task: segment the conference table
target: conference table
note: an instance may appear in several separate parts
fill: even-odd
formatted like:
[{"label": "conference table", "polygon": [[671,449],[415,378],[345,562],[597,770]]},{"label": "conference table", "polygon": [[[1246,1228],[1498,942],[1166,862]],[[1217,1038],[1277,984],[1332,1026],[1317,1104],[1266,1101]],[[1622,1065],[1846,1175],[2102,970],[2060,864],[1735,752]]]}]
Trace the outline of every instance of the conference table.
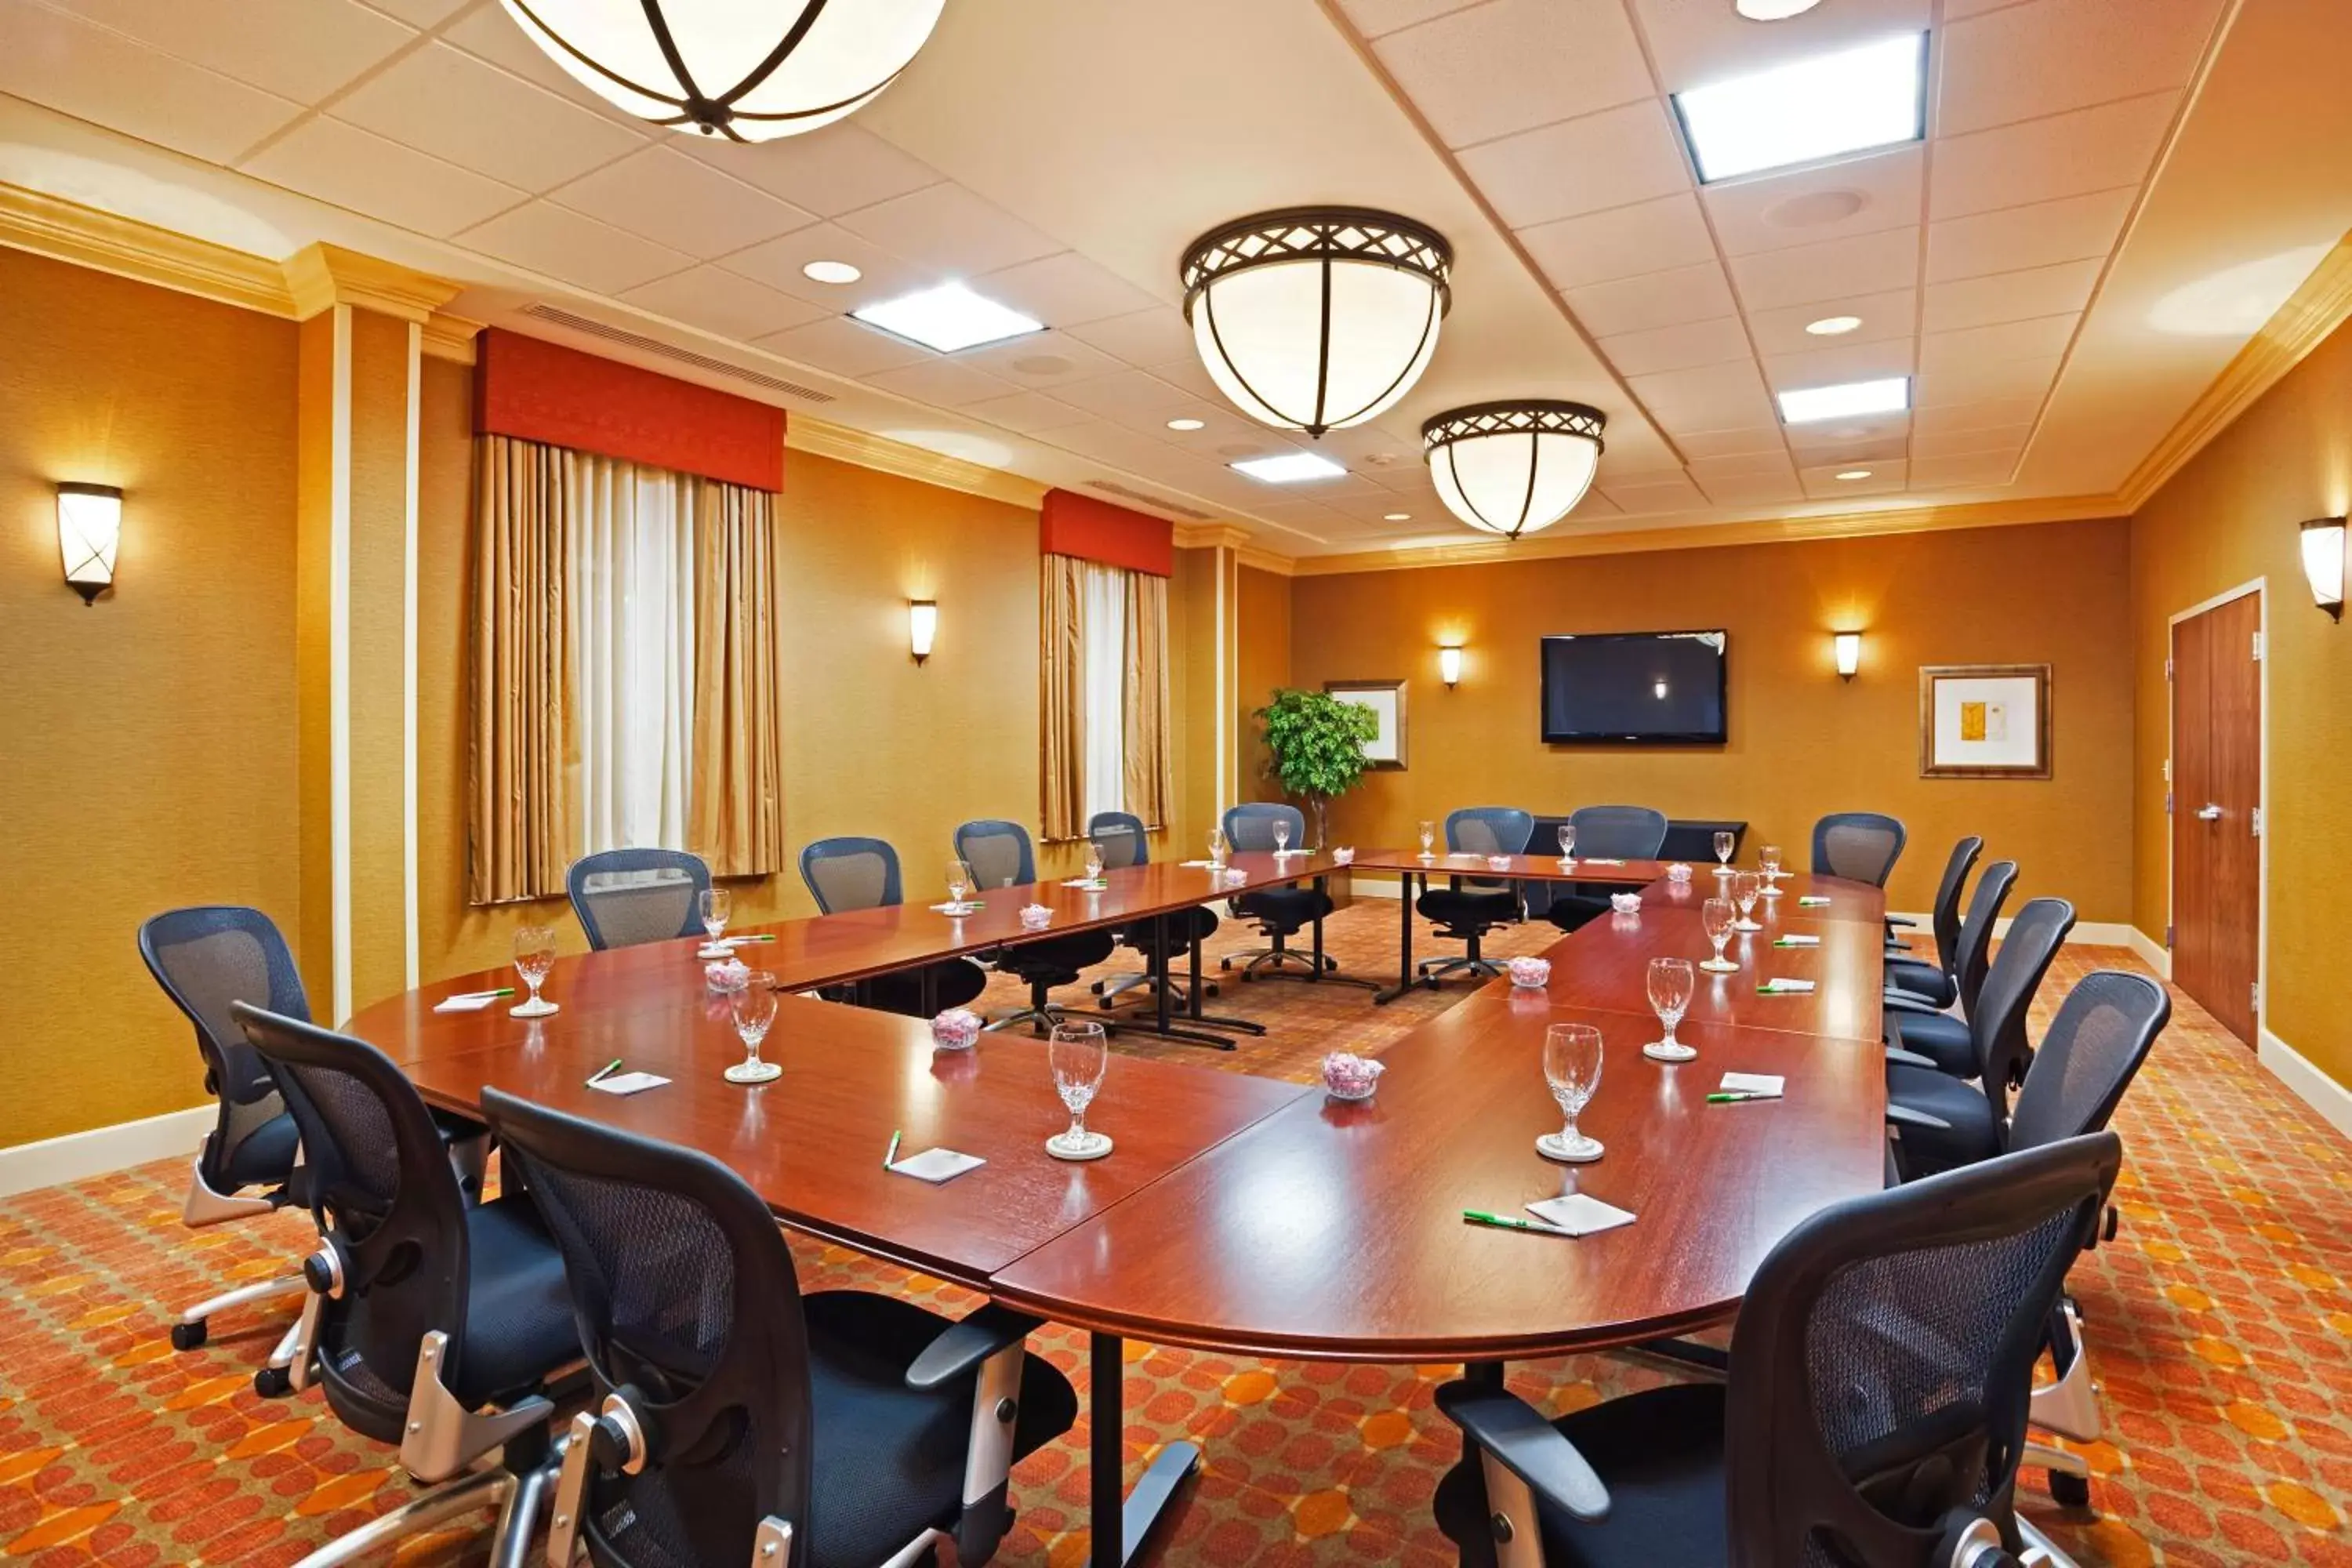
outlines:
[{"label": "conference table", "polygon": [[[1654,876],[1638,915],[1605,917],[1553,944],[1546,988],[1488,984],[1388,1047],[1377,1097],[1344,1104],[1313,1088],[1122,1052],[1087,1119],[1117,1144],[1108,1159],[1064,1164],[1042,1147],[1066,1122],[1042,1043],[1028,1035],[985,1034],[972,1051],[936,1050],[925,1020],[785,995],[762,1052],[784,1069],[777,1081],[747,1089],[719,1077],[742,1054],[726,998],[709,995],[691,938],[561,959],[543,988],[562,1011],[543,1019],[433,1011],[439,998],[504,983],[501,971],[462,976],[364,1008],[345,1027],[390,1054],[433,1105],[475,1110],[488,1087],[711,1154],[739,1173],[787,1227],[950,1281],[1090,1335],[1090,1504],[1096,1568],[1126,1563],[1200,1455],[1181,1442],[1156,1454],[1131,1496],[1122,1490],[1124,1340],[1335,1362],[1454,1362],[1496,1380],[1506,1361],[1654,1342],[1727,1320],[1770,1247],[1823,1205],[1879,1189],[1884,1177],[1884,1057],[1879,1042],[1883,899],[1875,888],[1798,877],[1758,910],[1766,931],[1733,940],[1739,974],[1702,977],[1679,1035],[1698,1058],[1665,1066],[1639,1054],[1660,1028],[1645,1000],[1648,959],[1706,954],[1696,907],[1713,880],[1704,870],[1685,888]],[[1044,934],[1157,921],[1214,897],[1328,876],[1336,861],[1302,855],[1235,855],[1230,886],[1197,868],[1150,865],[1109,872],[1097,892],[1055,885],[992,889],[961,921],[916,905],[773,923],[750,961],[792,992],[837,984]],[[1533,1144],[1560,1121],[1539,1068],[1545,1027],[1571,1020],[1601,1028],[1604,1079],[1580,1121],[1608,1151],[1594,1164],[1553,1164]],[[1633,1224],[1575,1240],[1469,1225],[1461,1216],[1580,1190],[1635,1214]],[[883,1162],[894,1131],[908,1153],[941,1145],[988,1163],[941,1186],[892,1174]],[[1725,1071],[1781,1074],[1784,1099],[1728,1105],[1706,1101]],[[614,1058],[672,1081],[628,1098],[588,1089],[586,1079]],[[1356,870],[1424,869],[1417,857],[1365,852]],[[1762,995],[1763,976],[1812,978],[1811,994]],[[1047,932],[1024,931],[1017,910],[1034,901],[1055,910]],[[1819,945],[1775,947],[1790,934],[1819,936]]]}]

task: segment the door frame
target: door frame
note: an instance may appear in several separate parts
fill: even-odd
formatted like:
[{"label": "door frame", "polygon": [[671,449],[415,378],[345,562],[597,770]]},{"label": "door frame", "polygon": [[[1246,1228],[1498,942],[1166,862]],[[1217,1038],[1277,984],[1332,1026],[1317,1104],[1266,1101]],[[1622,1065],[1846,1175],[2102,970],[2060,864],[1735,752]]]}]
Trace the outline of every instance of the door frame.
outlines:
[{"label": "door frame", "polygon": [[2176,681],[2171,666],[2179,625],[2252,594],[2261,595],[2259,626],[2263,652],[2258,673],[2260,727],[2258,805],[2263,822],[2257,847],[2258,868],[2256,983],[2259,999],[2253,1010],[2255,1039],[2246,1043],[2259,1054],[2268,1032],[2266,1021],[2270,997],[2267,938],[2272,825],[2268,805],[2271,777],[2271,687],[2270,596],[2266,576],[2256,576],[2171,615],[2168,619],[2164,657],[2167,661],[2165,791],[2173,809],[2166,813],[2164,827],[2167,942],[2165,947],[2166,978],[2170,979],[2176,919],[2175,828],[2179,802],[2171,769],[2176,752]]}]

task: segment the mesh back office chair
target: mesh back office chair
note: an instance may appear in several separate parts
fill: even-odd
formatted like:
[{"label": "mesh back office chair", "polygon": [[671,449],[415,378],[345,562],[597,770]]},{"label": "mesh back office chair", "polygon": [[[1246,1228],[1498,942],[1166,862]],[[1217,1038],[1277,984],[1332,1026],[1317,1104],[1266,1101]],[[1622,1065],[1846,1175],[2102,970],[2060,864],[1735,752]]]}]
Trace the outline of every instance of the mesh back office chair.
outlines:
[{"label": "mesh back office chair", "polygon": [[[1049,999],[1052,988],[1077,982],[1083,970],[1107,961],[1117,943],[1110,931],[1097,929],[1007,945],[992,956],[996,969],[1017,976],[1030,987],[1030,1005],[991,1020],[987,1026],[993,1031],[1025,1022],[1040,1036],[1064,1018],[1063,1009]],[[1032,840],[1024,826],[1003,819],[980,819],[962,824],[953,832],[956,855],[971,868],[976,888],[982,890],[1028,886],[1037,881]]]},{"label": "mesh back office chair", "polygon": [[2014,1568],[2023,1552],[2049,1544],[2014,1513],[2014,1488],[2025,1441],[2033,1363],[2069,1263],[2091,1237],[2121,1162],[2118,1140],[2102,1132],[1828,1207],[1796,1227],[1758,1268],[1734,1331],[1727,1384],[1681,1384],[1619,1398],[1550,1422],[1498,1386],[1457,1381],[1439,1389],[1438,1405],[1469,1438],[1470,1454],[1441,1481],[1434,1512],[1465,1564],[1601,1568]]},{"label": "mesh back office chair", "polygon": [[[1118,932],[1118,941],[1144,957],[1144,969],[1096,982],[1092,988],[1108,1010],[1121,994],[1139,987],[1146,988],[1144,1001],[1156,1001],[1155,986],[1167,984],[1180,996],[1183,986],[1171,976],[1168,954],[1159,952],[1153,934],[1154,922],[1147,921]],[[1147,828],[1138,815],[1122,811],[1104,811],[1091,816],[1086,831],[1100,855],[1107,872],[1149,864]],[[1179,951],[1214,933],[1220,923],[1213,911],[1203,906],[1197,906],[1167,918],[1171,951]],[[1217,994],[1213,983],[1205,983],[1208,994]]]},{"label": "mesh back office chair", "polygon": [[[1583,806],[1571,813],[1569,821],[1575,830],[1577,854],[1580,858],[1654,859],[1664,841],[1669,823],[1664,813],[1648,808],[1620,805]],[[1569,884],[1554,890],[1546,916],[1561,930],[1573,931],[1611,910],[1607,896],[1585,893]]]},{"label": "mesh back office chair", "polygon": [[570,901],[593,949],[598,951],[702,934],[698,895],[712,885],[709,867],[699,857],[681,850],[647,847],[605,850],[584,856],[572,864],[566,875]]},{"label": "mesh back office chair", "polygon": [[[1245,982],[1265,978],[1304,978],[1369,986],[1372,983],[1338,974],[1338,961],[1325,955],[1318,973],[1314,953],[1295,952],[1286,944],[1290,937],[1322,921],[1336,906],[1327,891],[1310,882],[1263,888],[1232,899],[1228,907],[1238,917],[1255,921],[1260,933],[1269,939],[1266,946],[1223,957],[1220,967],[1230,971],[1239,960]],[[1305,819],[1299,809],[1286,803],[1235,804],[1223,814],[1221,825],[1231,849],[1237,853],[1271,853],[1276,850],[1276,828],[1278,824],[1287,826],[1286,844],[1302,849],[1306,843]],[[1295,966],[1305,973],[1293,976],[1286,966]]]},{"label": "mesh back office chair", "polygon": [[[881,838],[846,836],[817,840],[803,847],[799,859],[800,874],[823,914],[898,906],[904,900],[901,869],[894,847]],[[840,988],[841,999],[860,1000],[878,1009],[912,1016],[924,1016],[924,984],[928,974],[933,1010],[962,1006],[978,997],[986,985],[986,974],[971,961],[960,958],[875,977],[859,984]]]},{"label": "mesh back office chair", "polygon": [[1902,854],[1908,837],[1901,820],[1877,812],[1832,813],[1817,820],[1812,837],[1811,870],[1814,874],[1860,881],[1883,889]]},{"label": "mesh back office chair", "polygon": [[870,1567],[947,1537],[962,1564],[987,1563],[1011,1523],[1009,1466],[1071,1427],[1076,1397],[1060,1373],[1023,1348],[1037,1321],[990,1304],[955,1323],[897,1298],[845,1290],[802,1297],[791,1254],[764,1203],[728,1168],[703,1155],[552,1111],[490,1089],[484,1104],[562,1253],[572,1312],[587,1355],[596,1405],[574,1416],[557,1494],[548,1562],[568,1565],[581,1544],[599,1568]]},{"label": "mesh back office chair", "polygon": [[303,1568],[346,1563],[481,1507],[499,1507],[489,1558],[494,1568],[520,1568],[548,1480],[550,1377],[581,1357],[564,1291],[562,1259],[525,1195],[471,1205],[445,1152],[440,1131],[414,1087],[391,1060],[368,1043],[239,1003],[232,1010],[250,1043],[268,1062],[301,1133],[322,1246],[303,1266],[310,1287],[292,1368],[297,1388],[317,1380],[330,1409],[353,1432],[398,1447],[402,1465],[423,1489],[403,1504],[304,1560]]},{"label": "mesh back office chair", "polygon": [[1990,967],[1993,932],[2019,871],[2015,862],[2004,860],[1990,863],[1979,878],[1959,937],[1955,974],[1958,1013],[1934,1011],[1927,1002],[1895,989],[1886,992],[1885,1025],[1888,1043],[1933,1061],[1942,1071],[1965,1079],[1976,1075],[1979,1054],[1970,1026]]},{"label": "mesh back office chair", "polygon": [[[1500,966],[1482,957],[1481,943],[1486,931],[1520,917],[1518,894],[1510,881],[1454,876],[1446,888],[1426,889],[1416,901],[1417,913],[1437,924],[1436,936],[1466,942],[1462,957],[1426,960],[1417,967],[1421,977],[1433,989],[1443,975],[1463,970],[1476,977],[1493,978],[1503,973]],[[1526,854],[1533,828],[1533,815],[1517,808],[1482,807],[1451,811],[1444,824],[1448,851],[1478,856]]]},{"label": "mesh back office chair", "polygon": [[1933,963],[1890,951],[1885,973],[1888,984],[1939,1008],[1949,1007],[1958,1000],[1958,966],[1961,918],[1961,901],[1969,875],[1981,853],[1983,839],[1971,834],[1957,841],[1941,879],[1931,916],[1936,958]]}]

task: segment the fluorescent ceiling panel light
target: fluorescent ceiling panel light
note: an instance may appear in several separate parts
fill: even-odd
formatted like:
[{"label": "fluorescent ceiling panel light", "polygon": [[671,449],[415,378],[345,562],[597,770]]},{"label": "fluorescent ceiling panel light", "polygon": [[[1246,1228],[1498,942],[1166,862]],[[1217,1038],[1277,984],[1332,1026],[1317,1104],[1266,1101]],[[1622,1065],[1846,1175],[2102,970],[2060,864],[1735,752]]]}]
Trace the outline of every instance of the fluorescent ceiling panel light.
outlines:
[{"label": "fluorescent ceiling panel light", "polygon": [[1739,16],[1749,20],[1769,22],[1788,19],[1806,13],[1820,4],[1822,0],[1736,0],[1735,9]]},{"label": "fluorescent ceiling panel light", "polygon": [[1909,377],[1896,377],[1778,392],[1777,395],[1784,424],[1796,425],[1845,417],[1906,411],[1909,405]]},{"label": "fluorescent ceiling panel light", "polygon": [[1344,475],[1347,470],[1343,467],[1314,453],[1295,452],[1234,462],[1231,467],[1250,478],[1267,483],[1283,484],[1333,478]]},{"label": "fluorescent ceiling panel light", "polygon": [[1906,34],[1676,93],[1673,99],[1703,183],[1923,139],[1927,34]]},{"label": "fluorescent ceiling panel light", "polygon": [[944,353],[1044,331],[1042,322],[979,295],[960,283],[951,283],[860,308],[850,313],[856,319],[901,338]]}]

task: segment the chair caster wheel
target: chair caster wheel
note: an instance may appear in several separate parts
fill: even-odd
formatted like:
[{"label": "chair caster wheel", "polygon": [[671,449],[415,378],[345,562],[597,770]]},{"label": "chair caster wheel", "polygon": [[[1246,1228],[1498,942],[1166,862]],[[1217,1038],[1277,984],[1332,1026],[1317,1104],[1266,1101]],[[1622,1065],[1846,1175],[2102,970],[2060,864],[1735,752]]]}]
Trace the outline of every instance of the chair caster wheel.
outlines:
[{"label": "chair caster wheel", "polygon": [[2053,1500],[2062,1507],[2072,1509],[2088,1509],[2090,1501],[2090,1491],[2087,1479],[2059,1470],[2052,1470],[2048,1476],[2048,1489]]},{"label": "chair caster wheel", "polygon": [[290,1369],[282,1367],[264,1367],[256,1373],[252,1381],[256,1394],[264,1398],[280,1398],[288,1396],[292,1391]]},{"label": "chair caster wheel", "polygon": [[1220,960],[1220,969],[1230,972],[1232,965],[1230,958],[1229,958]]},{"label": "chair caster wheel", "polygon": [[175,1350],[184,1352],[199,1348],[207,1342],[207,1322],[202,1319],[194,1322],[181,1322],[173,1324],[170,1331],[170,1341]]}]

